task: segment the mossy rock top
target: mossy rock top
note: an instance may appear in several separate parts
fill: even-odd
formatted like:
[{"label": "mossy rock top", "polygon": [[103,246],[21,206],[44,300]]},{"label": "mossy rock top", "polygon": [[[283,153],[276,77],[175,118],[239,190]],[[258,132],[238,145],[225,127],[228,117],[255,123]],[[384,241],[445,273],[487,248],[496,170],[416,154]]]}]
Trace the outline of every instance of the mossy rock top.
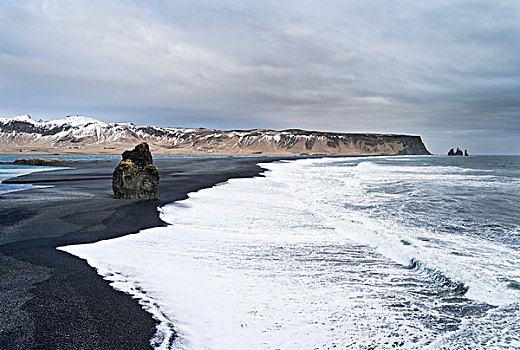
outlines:
[{"label": "mossy rock top", "polygon": [[145,166],[153,163],[152,155],[149,149],[149,145],[144,141],[136,146],[133,150],[129,151],[124,151],[122,155],[123,160],[130,160],[134,163],[139,166]]}]

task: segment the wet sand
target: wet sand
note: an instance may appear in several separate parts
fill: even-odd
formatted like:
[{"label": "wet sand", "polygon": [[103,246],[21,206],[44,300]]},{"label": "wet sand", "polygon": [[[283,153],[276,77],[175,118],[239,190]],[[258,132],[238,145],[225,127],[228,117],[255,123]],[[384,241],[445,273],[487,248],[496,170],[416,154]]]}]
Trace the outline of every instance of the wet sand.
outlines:
[{"label": "wet sand", "polygon": [[164,224],[159,218],[157,206],[187,198],[187,193],[209,187],[232,178],[258,176],[263,171],[256,163],[272,161],[276,158],[218,158],[182,159],[156,159],[161,176],[158,201],[116,200],[112,198],[111,173],[117,161],[104,161],[95,163],[79,162],[72,165],[74,169],[35,173],[16,178],[18,182],[52,186],[2,194],[0,200],[0,349],[151,349],[149,342],[155,332],[155,320],[127,295],[114,290],[85,261],[55,249],[60,246],[93,242],[117,237]]}]

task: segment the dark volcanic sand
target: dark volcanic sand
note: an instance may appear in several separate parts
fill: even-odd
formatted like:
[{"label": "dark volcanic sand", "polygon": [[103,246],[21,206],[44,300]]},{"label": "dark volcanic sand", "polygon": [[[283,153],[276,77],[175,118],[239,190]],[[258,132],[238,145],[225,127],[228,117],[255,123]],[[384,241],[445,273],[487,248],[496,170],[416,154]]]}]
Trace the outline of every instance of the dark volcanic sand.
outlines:
[{"label": "dark volcanic sand", "polygon": [[[263,170],[256,164],[260,158],[160,159],[155,161],[160,171],[159,201],[116,200],[112,198],[111,173],[117,162],[113,161],[74,164],[75,169],[36,173],[20,177],[17,181],[44,185],[49,184],[55,187],[26,190],[0,195],[0,349],[146,349],[155,332],[155,320],[127,295],[113,290],[85,261],[55,249],[60,246],[93,242],[133,233],[146,228],[165,225],[158,217],[157,206],[186,198],[188,193],[237,177],[250,177],[258,175]],[[274,158],[261,158],[261,161],[270,161]]]}]

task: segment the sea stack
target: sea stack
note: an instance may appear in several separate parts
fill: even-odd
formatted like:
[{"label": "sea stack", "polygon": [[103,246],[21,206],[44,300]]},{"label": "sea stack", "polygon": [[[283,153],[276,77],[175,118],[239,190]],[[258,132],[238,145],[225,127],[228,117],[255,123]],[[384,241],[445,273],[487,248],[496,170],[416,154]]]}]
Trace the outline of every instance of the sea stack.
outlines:
[{"label": "sea stack", "polygon": [[452,147],[448,153],[448,156],[463,156],[464,153],[463,153],[461,149],[457,147],[457,149],[455,152],[453,148]]},{"label": "sea stack", "polygon": [[136,146],[133,150],[123,152],[121,161],[115,169],[113,173],[112,185],[115,198],[128,199],[133,199],[152,200],[157,199],[157,195],[159,179],[159,172],[157,168],[153,163],[152,155],[146,142],[142,142]]}]

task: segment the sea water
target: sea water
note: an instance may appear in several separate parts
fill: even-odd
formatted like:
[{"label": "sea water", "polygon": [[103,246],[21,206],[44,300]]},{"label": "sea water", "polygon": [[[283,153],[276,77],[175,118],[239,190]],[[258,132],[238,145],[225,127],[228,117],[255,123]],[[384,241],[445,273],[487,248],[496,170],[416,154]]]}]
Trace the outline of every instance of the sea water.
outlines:
[{"label": "sea water", "polygon": [[6,165],[0,164],[0,194],[28,189],[36,187],[43,187],[41,186],[36,186],[29,184],[6,184],[2,183],[2,181],[24,175],[34,172],[56,170],[61,168],[55,167],[29,166],[10,165]]},{"label": "sea water", "polygon": [[91,244],[59,248],[85,259],[117,289],[131,294],[160,321],[153,345],[159,349],[449,349],[503,349],[520,347],[520,157],[485,156],[455,157],[411,156],[405,157],[328,158],[267,163],[265,177],[234,179],[220,185],[190,194],[189,198],[160,208],[162,218],[169,226],[145,230],[137,234]]}]

